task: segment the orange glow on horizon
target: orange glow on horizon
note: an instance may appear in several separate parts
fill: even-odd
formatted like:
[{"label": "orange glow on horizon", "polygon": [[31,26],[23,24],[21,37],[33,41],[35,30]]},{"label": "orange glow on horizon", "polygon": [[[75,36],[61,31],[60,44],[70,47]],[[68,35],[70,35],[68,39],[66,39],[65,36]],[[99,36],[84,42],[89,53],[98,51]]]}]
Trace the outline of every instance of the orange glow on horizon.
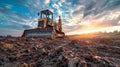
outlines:
[{"label": "orange glow on horizon", "polygon": [[[81,30],[81,29],[71,32],[66,33],[67,35],[71,35],[84,34],[90,33],[101,32],[112,32],[116,30],[120,31],[120,26],[113,26],[111,27],[107,27],[95,29],[91,29],[93,28],[89,29]],[[97,28],[97,27],[96,26],[96,28]]]}]

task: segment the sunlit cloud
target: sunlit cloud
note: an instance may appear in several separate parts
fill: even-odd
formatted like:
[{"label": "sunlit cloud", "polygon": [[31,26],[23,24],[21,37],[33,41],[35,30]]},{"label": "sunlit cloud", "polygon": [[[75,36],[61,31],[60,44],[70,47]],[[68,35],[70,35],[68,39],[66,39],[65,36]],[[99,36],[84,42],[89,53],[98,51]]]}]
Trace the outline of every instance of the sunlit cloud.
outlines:
[{"label": "sunlit cloud", "polygon": [[73,35],[84,34],[92,33],[99,32],[109,32],[107,33],[112,32],[116,31],[114,30],[120,31],[120,26],[115,26],[111,27],[108,27],[96,29],[95,28],[90,30],[79,30],[79,29],[75,31],[66,33],[69,35],[75,34]]},{"label": "sunlit cloud", "polygon": [[44,3],[47,4],[51,1],[49,0],[45,0]]}]

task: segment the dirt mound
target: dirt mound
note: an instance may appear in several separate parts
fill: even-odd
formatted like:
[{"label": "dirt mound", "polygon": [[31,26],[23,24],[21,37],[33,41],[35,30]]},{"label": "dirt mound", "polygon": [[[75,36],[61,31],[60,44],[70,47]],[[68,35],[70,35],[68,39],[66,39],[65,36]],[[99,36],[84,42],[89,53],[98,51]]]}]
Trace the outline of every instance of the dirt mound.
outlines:
[{"label": "dirt mound", "polygon": [[96,38],[97,39],[74,39],[74,40],[69,38],[57,39],[53,40],[46,38],[0,38],[0,67],[37,67],[119,67],[120,65],[120,45],[119,47],[120,42],[115,41],[120,39],[103,39],[105,38],[100,39]]}]

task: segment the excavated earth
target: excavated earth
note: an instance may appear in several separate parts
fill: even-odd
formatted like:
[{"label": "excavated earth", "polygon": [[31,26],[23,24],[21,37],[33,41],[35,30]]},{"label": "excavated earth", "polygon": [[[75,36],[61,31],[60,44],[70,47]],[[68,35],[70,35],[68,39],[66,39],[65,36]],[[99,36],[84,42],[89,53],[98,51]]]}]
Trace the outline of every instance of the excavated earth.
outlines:
[{"label": "excavated earth", "polygon": [[114,38],[115,39],[101,38],[79,38],[75,39],[66,37],[64,38],[60,38],[53,40],[52,40],[48,38],[32,38],[8,37],[1,37],[0,40],[0,67],[120,67],[120,39]]}]

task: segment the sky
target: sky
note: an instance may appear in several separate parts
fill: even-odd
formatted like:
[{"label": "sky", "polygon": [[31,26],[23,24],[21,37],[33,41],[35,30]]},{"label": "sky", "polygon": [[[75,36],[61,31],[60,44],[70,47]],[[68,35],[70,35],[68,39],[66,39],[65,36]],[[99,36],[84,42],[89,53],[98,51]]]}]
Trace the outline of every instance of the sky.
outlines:
[{"label": "sky", "polygon": [[0,0],[0,35],[8,35],[17,36],[21,36],[23,32],[25,29],[29,29],[37,27],[37,21],[39,17],[38,17],[37,13],[42,10],[46,9],[50,9],[53,13],[54,11],[54,21],[58,21],[58,16],[61,16],[63,24],[63,32],[64,30],[67,35],[81,34],[82,33],[100,31],[109,31],[120,30],[120,0]]}]

